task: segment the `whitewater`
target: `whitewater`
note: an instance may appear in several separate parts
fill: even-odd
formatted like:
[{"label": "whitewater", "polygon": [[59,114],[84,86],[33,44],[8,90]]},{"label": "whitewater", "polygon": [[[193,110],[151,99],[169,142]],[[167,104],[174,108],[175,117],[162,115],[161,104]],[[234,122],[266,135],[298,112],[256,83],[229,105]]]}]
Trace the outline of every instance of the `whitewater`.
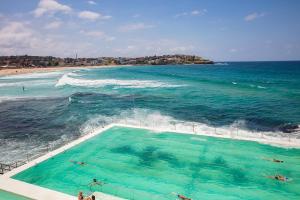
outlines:
[{"label": "whitewater", "polygon": [[227,62],[214,65],[142,66],[71,70],[0,77],[0,162],[8,163],[23,159],[27,156],[41,155],[51,148],[56,148],[102,126],[114,123],[145,127],[158,130],[167,130],[187,133],[229,137],[235,139],[245,139],[280,145],[286,147],[294,147],[299,144],[300,134],[299,126],[300,122],[300,62],[253,62],[235,63]]}]

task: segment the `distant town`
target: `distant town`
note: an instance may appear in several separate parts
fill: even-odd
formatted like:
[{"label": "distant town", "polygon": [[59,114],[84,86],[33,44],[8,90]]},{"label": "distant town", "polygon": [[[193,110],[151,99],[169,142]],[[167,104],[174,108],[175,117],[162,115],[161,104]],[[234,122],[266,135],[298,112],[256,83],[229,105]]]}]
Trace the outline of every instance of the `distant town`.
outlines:
[{"label": "distant town", "polygon": [[198,56],[190,55],[173,55],[153,56],[137,57],[133,58],[123,57],[109,57],[87,58],[77,58],[77,56],[74,58],[63,58],[48,56],[35,56],[23,55],[21,56],[0,56],[0,68],[27,68],[48,67],[52,67],[59,66],[63,67],[80,66],[90,66],[113,65],[168,65],[191,64],[213,64],[213,61],[208,60]]}]

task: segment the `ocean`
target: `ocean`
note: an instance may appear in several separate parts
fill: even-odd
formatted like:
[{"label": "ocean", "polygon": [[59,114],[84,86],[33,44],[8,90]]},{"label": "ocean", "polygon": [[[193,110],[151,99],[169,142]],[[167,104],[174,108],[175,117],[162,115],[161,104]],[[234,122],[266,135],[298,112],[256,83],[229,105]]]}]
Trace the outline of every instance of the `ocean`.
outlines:
[{"label": "ocean", "polygon": [[4,76],[0,77],[0,163],[8,163],[45,153],[49,148],[55,148],[75,139],[97,127],[115,122],[138,124],[145,126],[168,127],[176,125],[182,130],[196,126],[199,131],[218,130],[231,132],[235,131],[253,137],[261,137],[262,133],[279,140],[287,138],[295,138],[300,139],[300,132],[298,126],[300,122],[300,62],[229,62],[210,65],[179,65],[157,66],[132,66],[124,67],[75,69],[52,72]]}]

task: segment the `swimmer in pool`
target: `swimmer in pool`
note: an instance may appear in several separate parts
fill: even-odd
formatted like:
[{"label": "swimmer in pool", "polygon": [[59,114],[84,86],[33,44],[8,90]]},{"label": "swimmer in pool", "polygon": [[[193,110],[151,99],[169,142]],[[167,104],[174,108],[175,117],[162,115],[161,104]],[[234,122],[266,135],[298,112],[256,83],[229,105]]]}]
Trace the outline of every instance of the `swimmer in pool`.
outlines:
[{"label": "swimmer in pool", "polygon": [[281,175],[276,175],[274,176],[267,176],[267,178],[274,179],[279,181],[286,182],[290,179],[289,178]]},{"label": "swimmer in pool", "polygon": [[283,163],[284,161],[283,160],[279,160],[274,158],[264,158],[262,159],[266,160],[278,163]]},{"label": "swimmer in pool", "polygon": [[82,166],[86,164],[85,162],[73,161],[71,160],[70,162],[75,164],[80,165]]},{"label": "swimmer in pool", "polygon": [[174,192],[171,193],[174,195],[176,195],[177,198],[181,200],[193,200],[190,198],[188,198],[183,195],[179,194],[177,194]]},{"label": "swimmer in pool", "polygon": [[92,186],[98,185],[101,186],[105,184],[104,182],[98,181],[98,180],[94,178],[92,182],[87,185]]},{"label": "swimmer in pool", "polygon": [[191,199],[179,194],[178,193],[177,197],[182,200],[191,200]]}]

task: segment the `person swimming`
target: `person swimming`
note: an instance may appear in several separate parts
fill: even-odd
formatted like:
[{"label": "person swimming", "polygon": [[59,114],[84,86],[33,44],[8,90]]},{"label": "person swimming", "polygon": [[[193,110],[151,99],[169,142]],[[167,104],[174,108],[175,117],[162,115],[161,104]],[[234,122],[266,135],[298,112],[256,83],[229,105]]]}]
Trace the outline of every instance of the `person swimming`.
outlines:
[{"label": "person swimming", "polygon": [[276,175],[274,176],[267,176],[267,178],[274,179],[280,181],[285,182],[289,181],[289,178],[281,175]]},{"label": "person swimming", "polygon": [[177,193],[177,197],[182,200],[193,200],[190,198],[188,198],[182,195],[178,194]]},{"label": "person swimming", "polygon": [[278,163],[282,163],[285,161],[273,158],[262,158],[265,160],[274,162]]},{"label": "person swimming", "polygon": [[101,186],[105,184],[104,182],[98,181],[98,180],[94,178],[92,182],[87,185],[92,186],[98,185]]},{"label": "person swimming", "polygon": [[190,198],[186,197],[183,195],[173,192],[171,194],[176,196],[178,199],[183,200],[193,200]]},{"label": "person swimming", "polygon": [[86,164],[85,162],[75,161],[71,160],[70,162],[75,164],[80,165],[82,166]]},{"label": "person swimming", "polygon": [[273,158],[273,162],[282,163],[285,161],[274,159]]}]

